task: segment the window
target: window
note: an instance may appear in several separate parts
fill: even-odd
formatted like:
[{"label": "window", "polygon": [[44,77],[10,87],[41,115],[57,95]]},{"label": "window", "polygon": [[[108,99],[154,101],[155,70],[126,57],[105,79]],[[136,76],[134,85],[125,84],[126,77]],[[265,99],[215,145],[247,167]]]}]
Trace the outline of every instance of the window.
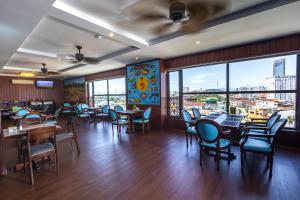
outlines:
[{"label": "window", "polygon": [[111,108],[113,108],[117,105],[124,107],[122,108],[126,108],[126,94],[125,79],[123,76],[122,78],[118,78],[103,80],[96,81],[92,82],[94,87],[93,88],[92,95],[90,95],[91,92],[89,87],[89,97],[92,97],[93,101],[95,107],[101,107],[105,105],[110,105]]},{"label": "window", "polygon": [[297,122],[296,116],[300,116],[296,108],[297,96],[297,71],[297,65],[300,55],[289,55],[258,59],[236,62],[182,69],[168,73],[169,95],[169,115],[173,117],[175,116],[180,117],[182,108],[190,111],[194,107],[199,108],[201,113],[205,114],[227,112],[229,113],[243,115],[245,122],[253,118],[264,118],[268,117],[274,112],[279,112],[283,118],[287,118],[288,122],[285,127],[296,128]]},{"label": "window", "polygon": [[88,95],[88,102],[89,106],[93,106],[94,102],[93,104],[93,82],[89,82],[88,85],[88,92],[89,90]]}]

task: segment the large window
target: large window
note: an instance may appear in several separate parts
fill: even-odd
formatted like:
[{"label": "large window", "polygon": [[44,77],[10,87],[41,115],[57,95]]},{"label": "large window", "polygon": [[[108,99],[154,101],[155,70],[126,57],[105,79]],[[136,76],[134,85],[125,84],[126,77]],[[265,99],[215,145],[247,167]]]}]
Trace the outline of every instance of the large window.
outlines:
[{"label": "large window", "polygon": [[[116,107],[114,106],[119,105],[126,109],[126,89],[125,85],[126,85],[125,81],[125,77],[121,77],[123,78],[117,78],[104,80],[94,81],[89,83],[89,98],[92,99],[92,103],[93,101],[95,107],[101,107],[105,105],[110,105],[111,108]],[[90,86],[90,85],[93,85],[92,90]]]},{"label": "large window", "polygon": [[297,94],[297,71],[298,55],[288,55],[275,57],[258,59],[236,62],[204,66],[200,66],[169,72],[169,115],[175,117],[181,117],[181,110],[186,109],[191,112],[192,107],[199,108],[202,114],[226,112],[236,114],[243,115],[245,122],[253,118],[264,118],[268,117],[274,112],[279,112],[283,117],[288,119],[287,127],[295,128],[296,124],[297,109],[296,110]]}]

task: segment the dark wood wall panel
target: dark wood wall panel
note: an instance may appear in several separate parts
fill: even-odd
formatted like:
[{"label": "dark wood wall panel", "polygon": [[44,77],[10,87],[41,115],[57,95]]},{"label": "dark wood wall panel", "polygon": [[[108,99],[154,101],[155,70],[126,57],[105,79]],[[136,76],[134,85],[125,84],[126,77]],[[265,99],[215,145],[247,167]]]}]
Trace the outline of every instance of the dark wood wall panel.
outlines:
[{"label": "dark wood wall panel", "polygon": [[59,80],[55,80],[54,83],[54,88],[52,89],[46,89],[36,88],[35,85],[13,85],[12,83],[12,79],[23,79],[25,78],[7,77],[0,77],[0,102],[13,101],[26,101],[38,99],[45,100],[53,100],[58,104],[62,104],[64,100],[64,98],[63,81]]},{"label": "dark wood wall panel", "polygon": [[289,36],[270,40],[264,41],[248,44],[217,50],[178,57],[165,60],[165,65],[166,69],[170,69],[183,67],[201,64],[205,64],[216,63],[235,60],[246,59],[274,55],[283,53],[296,52],[300,50],[300,33],[295,35]]}]

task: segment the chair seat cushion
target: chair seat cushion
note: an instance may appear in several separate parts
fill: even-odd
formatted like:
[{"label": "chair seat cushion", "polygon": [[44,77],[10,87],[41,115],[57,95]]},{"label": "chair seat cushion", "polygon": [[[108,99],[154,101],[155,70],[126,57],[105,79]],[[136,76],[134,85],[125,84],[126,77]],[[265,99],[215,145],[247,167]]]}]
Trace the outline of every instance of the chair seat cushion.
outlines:
[{"label": "chair seat cushion", "polygon": [[[245,150],[249,150],[261,152],[270,152],[272,151],[271,146],[271,144],[265,141],[259,140],[252,138],[248,138],[246,142],[243,146],[243,147]],[[245,139],[244,139],[240,142],[242,143]]]},{"label": "chair seat cushion", "polygon": [[117,125],[117,124],[120,125],[124,125],[130,123],[126,120],[119,120],[117,121],[113,121],[112,124]]},{"label": "chair seat cushion", "polygon": [[95,115],[98,117],[108,117],[108,114],[104,113],[99,113]]},{"label": "chair seat cushion", "polygon": [[48,120],[47,119],[46,124],[56,124],[59,123],[55,120]]},{"label": "chair seat cushion", "polygon": [[150,120],[146,120],[141,118],[142,119],[135,119],[134,118],[133,123],[148,123],[149,121]]},{"label": "chair seat cushion", "polygon": [[[230,141],[226,139],[220,139],[220,147],[221,149],[226,148],[230,146]],[[202,141],[201,144],[202,146],[210,148],[215,148],[217,147],[217,143],[210,143]]]},{"label": "chair seat cushion", "polygon": [[82,118],[87,117],[89,117],[89,114],[79,114],[78,116]]},{"label": "chair seat cushion", "polygon": [[64,110],[61,112],[66,113],[70,113],[72,111],[70,110]]},{"label": "chair seat cushion", "polygon": [[73,138],[74,137],[74,133],[72,132],[69,132],[65,133],[61,133],[56,135],[56,141],[61,141],[66,139]]},{"label": "chair seat cushion", "polygon": [[196,132],[195,127],[189,127],[186,129],[186,133],[190,134],[197,135],[197,130]]},{"label": "chair seat cushion", "polygon": [[31,146],[31,152],[32,156],[34,156],[49,152],[55,150],[55,149],[52,143],[48,142],[50,143],[40,144],[39,144]]}]

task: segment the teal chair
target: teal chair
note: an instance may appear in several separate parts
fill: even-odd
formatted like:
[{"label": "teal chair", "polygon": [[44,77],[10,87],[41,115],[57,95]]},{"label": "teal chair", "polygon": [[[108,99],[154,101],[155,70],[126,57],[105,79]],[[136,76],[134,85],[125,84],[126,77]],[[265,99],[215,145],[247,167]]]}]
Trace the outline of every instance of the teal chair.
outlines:
[{"label": "teal chair", "polygon": [[[267,121],[265,125],[261,124],[257,125],[253,125],[251,126],[249,125],[244,127],[244,132],[254,134],[260,135],[263,134],[268,134],[270,131],[272,127],[275,123],[276,121],[280,119],[281,115],[279,114],[274,114],[276,115],[272,115]],[[268,140],[268,138],[260,137],[255,138],[257,139],[264,140]]]},{"label": "teal chair", "polygon": [[81,112],[81,111],[78,107],[77,105],[74,109],[75,111],[75,116],[80,119],[84,119],[89,121],[90,123],[90,114],[88,113]]},{"label": "teal chair", "polygon": [[[241,166],[241,171],[243,175],[244,173],[244,161],[246,158],[246,152],[251,152],[258,153],[267,154],[267,162],[266,169],[269,169],[269,175],[270,179],[272,176],[273,160],[274,152],[275,138],[278,132],[280,132],[285,125],[286,125],[287,121],[286,119],[278,119],[271,128],[268,134],[262,134],[244,133],[240,142]],[[266,138],[266,140],[256,139],[258,138]]]},{"label": "teal chair", "polygon": [[113,109],[108,109],[108,113],[111,120],[112,126],[112,131],[114,135],[114,126],[117,126],[118,137],[121,130],[121,127],[129,124],[129,121],[128,120],[124,120],[120,119],[116,111],[112,110]]},{"label": "teal chair", "polygon": [[197,132],[195,128],[195,121],[193,121],[191,116],[189,112],[187,110],[183,110],[182,113],[183,118],[185,125],[186,141],[187,149],[188,147],[188,139],[190,135],[190,144],[192,144],[192,139],[194,135],[197,139]]},{"label": "teal chair", "polygon": [[194,108],[192,108],[193,116],[194,114],[194,119],[197,120],[201,119],[201,114],[199,110],[200,109]]},{"label": "teal chair", "polygon": [[31,112],[25,109],[21,109],[16,112],[16,116],[24,116],[30,113]]},{"label": "teal chair", "polygon": [[[123,111],[124,111],[123,107],[119,105],[118,105],[114,107],[114,109],[117,113]],[[128,120],[127,116],[123,115],[119,115],[120,118],[126,120]]]},{"label": "teal chair", "polygon": [[97,119],[98,122],[98,120],[103,121],[106,119],[107,119],[111,116],[109,116],[109,112],[110,106],[108,105],[106,105],[102,107],[102,111],[100,112],[95,114],[95,118]]},{"label": "teal chair", "polygon": [[63,106],[62,113],[64,114],[68,114],[72,113],[73,108],[71,107],[73,106],[69,103],[64,103]]},{"label": "teal chair", "polygon": [[85,112],[90,114],[91,115],[96,114],[94,112],[89,110],[89,106],[86,104],[81,104],[81,108],[82,112]]},{"label": "teal chair", "polygon": [[[224,139],[220,138],[225,134],[223,134],[222,127],[216,122],[212,120],[208,119],[201,119],[197,121],[196,125],[196,129],[200,139],[199,143],[200,149],[200,165],[202,165],[202,160],[203,154],[201,153],[205,150],[209,150],[214,151],[216,152],[215,157],[215,158],[217,165],[217,171],[219,171],[219,167],[220,155],[222,153],[226,153],[228,156],[228,164],[230,163],[231,147],[231,143],[228,139]],[[227,152],[224,151],[224,149],[227,149]]]},{"label": "teal chair", "polygon": [[58,108],[55,112],[53,116],[53,117],[47,119],[46,123],[53,124],[58,124],[58,119],[61,112],[62,108]]},{"label": "teal chair", "polygon": [[39,114],[29,114],[25,115],[20,121],[19,119],[19,124],[22,125],[30,125],[37,124],[41,124],[42,120],[41,119],[41,115]]},{"label": "teal chair", "polygon": [[133,133],[134,131],[135,124],[141,124],[142,126],[142,133],[144,134],[145,123],[146,125],[147,123],[148,134],[150,131],[150,119],[152,108],[147,108],[143,113],[143,118],[139,118],[135,119],[131,122],[133,122],[132,129],[133,127]]}]

